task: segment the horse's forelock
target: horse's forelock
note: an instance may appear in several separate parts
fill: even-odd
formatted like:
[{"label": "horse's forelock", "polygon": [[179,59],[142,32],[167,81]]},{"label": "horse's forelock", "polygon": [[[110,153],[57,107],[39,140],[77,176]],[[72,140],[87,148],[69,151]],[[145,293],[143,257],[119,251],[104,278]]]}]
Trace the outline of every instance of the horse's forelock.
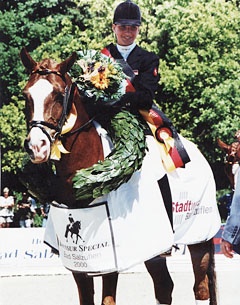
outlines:
[{"label": "horse's forelock", "polygon": [[[27,83],[23,91],[25,93],[27,92],[29,88],[33,86],[39,79],[46,79],[51,83],[55,89],[56,87],[56,91],[61,91],[63,94],[66,84],[66,80],[68,84],[70,78],[66,75],[61,75],[61,71],[59,69],[59,65],[55,60],[46,58],[48,59],[44,59],[40,62],[38,62]],[[48,71],[48,70],[53,72],[54,73],[41,73],[41,71],[44,72],[45,70]],[[58,75],[56,74],[59,73]],[[62,77],[62,82],[61,80]]]},{"label": "horse's forelock", "polygon": [[58,65],[56,61],[55,60],[46,58],[47,59],[44,59],[40,62],[38,63],[37,67],[40,69],[56,69]]}]

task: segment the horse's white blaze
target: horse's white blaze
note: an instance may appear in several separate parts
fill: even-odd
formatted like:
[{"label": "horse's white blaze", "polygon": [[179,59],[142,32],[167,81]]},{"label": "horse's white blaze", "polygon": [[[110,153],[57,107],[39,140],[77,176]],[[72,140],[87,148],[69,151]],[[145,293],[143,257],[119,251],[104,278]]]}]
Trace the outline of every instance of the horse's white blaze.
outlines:
[{"label": "horse's white blaze", "polygon": [[[34,111],[33,120],[36,121],[44,121],[44,101],[49,94],[53,91],[53,86],[48,80],[39,79],[33,86],[29,88],[29,92],[33,100],[34,107]],[[48,137],[43,133],[41,129],[37,127],[33,127],[29,134],[29,147],[32,151],[34,156],[34,162],[37,163],[45,162],[48,158],[50,153],[50,143]]]},{"label": "horse's white blaze", "polygon": [[29,93],[30,93],[33,100],[34,108],[34,115],[33,120],[38,121],[43,121],[44,119],[43,115],[44,113],[44,101],[49,94],[53,91],[53,86],[49,81],[44,79],[40,79],[31,87],[29,89]]}]

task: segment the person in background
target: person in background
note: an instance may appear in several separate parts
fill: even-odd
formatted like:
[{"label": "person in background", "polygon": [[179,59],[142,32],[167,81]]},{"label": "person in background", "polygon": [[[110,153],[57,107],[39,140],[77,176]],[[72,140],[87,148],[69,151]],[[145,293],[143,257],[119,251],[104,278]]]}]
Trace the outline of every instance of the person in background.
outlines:
[{"label": "person in background", "polygon": [[46,227],[47,219],[48,219],[48,215],[50,208],[50,203],[47,202],[45,203],[41,206],[42,217],[43,217],[42,223],[42,227]]},{"label": "person in background", "polygon": [[31,209],[31,202],[29,201],[29,197],[27,193],[23,191],[22,195],[22,199],[18,202],[18,206],[17,217],[19,220],[19,226],[22,228],[28,228],[32,227],[33,217],[33,213]]},{"label": "person in background", "polygon": [[233,258],[233,250],[239,254],[240,254],[240,175],[237,180],[236,187],[233,197],[231,207],[230,214],[228,218],[227,219],[226,224],[223,231],[221,244],[221,248],[222,252],[225,256],[229,258]]},{"label": "person in background", "polygon": [[13,196],[10,196],[9,193],[9,188],[7,187],[6,186],[3,190],[3,196],[0,197],[0,228],[9,228],[11,223],[13,222],[13,218],[14,214],[13,210],[14,206],[14,200]]},{"label": "person in background", "polygon": [[224,221],[225,222],[227,218],[230,214],[231,205],[232,201],[233,193],[234,193],[233,191],[228,193],[227,193],[222,196],[218,199],[219,204],[218,207],[219,211],[222,221]]}]

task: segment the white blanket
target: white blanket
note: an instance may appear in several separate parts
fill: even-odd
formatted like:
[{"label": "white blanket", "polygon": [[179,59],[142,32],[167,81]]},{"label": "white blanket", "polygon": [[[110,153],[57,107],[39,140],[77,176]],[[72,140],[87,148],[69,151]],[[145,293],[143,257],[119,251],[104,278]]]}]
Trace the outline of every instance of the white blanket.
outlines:
[{"label": "white blanket", "polygon": [[[192,162],[187,163],[185,168],[180,168],[168,174],[172,193],[173,207],[174,236],[172,231],[157,182],[165,174],[160,158],[158,147],[153,137],[147,136],[147,142],[149,150],[144,159],[142,169],[134,174],[128,183],[121,185],[117,190],[110,193],[106,196],[94,201],[90,207],[81,209],[67,209],[56,204],[52,206],[45,236],[45,241],[60,252],[60,256],[65,267],[73,271],[84,272],[91,274],[102,274],[114,271],[121,271],[129,268],[167,250],[175,243],[193,244],[210,239],[218,232],[221,224],[216,202],[216,196],[215,183],[212,172],[206,160],[194,144],[181,137]],[[70,231],[66,237],[66,227],[71,226],[69,218],[72,218],[72,222],[80,221],[78,237],[74,232],[72,236]]]},{"label": "white blanket", "polygon": [[[70,209],[57,207],[57,205],[53,205],[50,210],[50,217],[46,231],[45,237],[45,241],[60,252],[60,256],[65,267],[71,270],[95,274],[116,271],[122,271],[153,257],[171,248],[174,241],[172,231],[157,182],[165,173],[163,169],[157,147],[153,137],[147,137],[148,146],[152,154],[148,152],[144,159],[142,169],[134,173],[129,182],[122,185],[115,191],[113,191],[106,196],[94,201],[90,208],[76,209]],[[70,225],[69,218],[70,214],[74,221],[81,221],[81,227],[77,243],[75,233],[72,239],[70,231],[67,238],[65,236],[67,225]]]}]

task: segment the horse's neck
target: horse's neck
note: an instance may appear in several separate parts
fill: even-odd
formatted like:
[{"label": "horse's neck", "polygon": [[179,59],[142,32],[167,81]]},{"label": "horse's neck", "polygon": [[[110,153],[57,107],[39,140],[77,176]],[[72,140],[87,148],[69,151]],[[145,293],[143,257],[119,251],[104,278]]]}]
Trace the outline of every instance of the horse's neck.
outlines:
[{"label": "horse's neck", "polygon": [[[103,150],[101,140],[93,124],[91,122],[85,129],[65,137],[62,142],[64,147],[69,153],[65,154],[61,154],[61,160],[56,162],[56,166],[57,174],[61,181],[61,185],[63,185],[63,188],[68,189],[68,198],[72,190],[72,179],[77,171],[83,168],[87,168],[91,166],[104,158],[103,154]],[[71,131],[76,130],[81,127],[89,121],[89,117],[84,108],[81,98],[78,94],[75,94],[74,99],[74,103],[76,107],[77,113],[77,118],[76,122]]]}]

